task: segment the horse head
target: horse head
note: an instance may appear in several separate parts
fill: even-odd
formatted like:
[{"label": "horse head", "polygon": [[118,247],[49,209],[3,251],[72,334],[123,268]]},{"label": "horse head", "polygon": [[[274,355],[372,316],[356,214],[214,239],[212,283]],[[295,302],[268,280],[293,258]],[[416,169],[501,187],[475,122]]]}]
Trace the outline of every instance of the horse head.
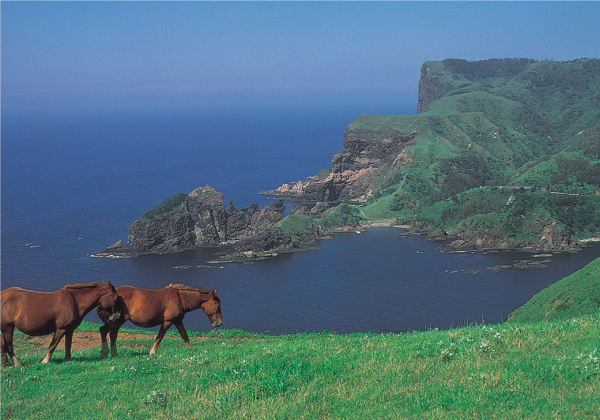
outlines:
[{"label": "horse head", "polygon": [[214,328],[221,326],[222,324],[221,304],[219,296],[216,294],[216,290],[212,290],[214,291],[209,292],[209,299],[202,303],[201,307],[211,323]]},{"label": "horse head", "polygon": [[117,294],[117,290],[110,282],[106,283],[103,281],[101,286],[107,288],[107,291],[100,296],[97,311],[100,318],[105,322],[118,320],[121,316],[122,302],[122,298]]}]

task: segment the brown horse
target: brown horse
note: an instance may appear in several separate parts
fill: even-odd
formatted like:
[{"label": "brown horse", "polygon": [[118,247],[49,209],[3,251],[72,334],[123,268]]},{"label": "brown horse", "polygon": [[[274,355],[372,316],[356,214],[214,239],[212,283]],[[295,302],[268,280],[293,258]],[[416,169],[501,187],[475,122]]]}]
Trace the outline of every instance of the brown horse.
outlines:
[{"label": "brown horse", "polygon": [[158,290],[141,288],[125,285],[117,288],[117,292],[123,300],[123,309],[121,318],[115,322],[111,322],[106,319],[106,314],[99,310],[98,314],[105,324],[100,329],[102,345],[101,357],[105,358],[108,354],[107,334],[110,334],[111,346],[111,354],[114,358],[117,354],[116,344],[119,328],[127,320],[140,327],[147,328],[161,325],[155,342],[150,351],[150,355],[154,355],[167,330],[174,323],[187,347],[191,348],[188,335],[182,323],[185,313],[201,308],[209,319],[213,327],[219,327],[222,323],[222,318],[220,304],[220,299],[215,290],[210,291],[201,289],[197,289],[182,285],[170,285]]},{"label": "brown horse", "polygon": [[55,333],[42,363],[48,363],[53,353],[63,336],[65,336],[65,361],[70,360],[72,339],[74,330],[79,326],[86,315],[97,306],[101,307],[110,318],[117,319],[120,315],[120,301],[115,288],[110,282],[101,284],[93,282],[88,284],[67,285],[57,291],[45,292],[28,290],[17,287],[11,287],[1,291],[1,356],[3,365],[9,365],[7,354],[15,366],[22,366],[14,355],[13,342],[13,334],[15,327],[24,333],[31,336],[40,336]]}]

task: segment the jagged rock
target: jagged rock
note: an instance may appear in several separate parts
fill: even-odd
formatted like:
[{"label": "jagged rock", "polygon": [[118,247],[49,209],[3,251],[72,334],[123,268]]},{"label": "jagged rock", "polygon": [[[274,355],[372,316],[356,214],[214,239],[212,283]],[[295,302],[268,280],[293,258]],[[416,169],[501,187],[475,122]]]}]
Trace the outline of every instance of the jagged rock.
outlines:
[{"label": "jagged rock", "polygon": [[254,234],[256,230],[253,223],[258,217],[260,210],[258,205],[254,203],[240,210],[236,208],[230,200],[227,209],[227,237],[228,241],[234,241]]},{"label": "jagged rock", "polygon": [[278,255],[279,253],[301,251],[310,249],[312,244],[318,239],[324,237],[325,233],[322,227],[314,224],[311,229],[307,229],[300,234],[296,235],[278,228],[265,230],[251,237],[243,239],[230,246],[227,250],[219,253],[219,258],[214,262],[239,262],[257,260],[268,258]]},{"label": "jagged rock", "polygon": [[274,203],[269,204],[263,207],[258,216],[256,220],[253,224],[257,229],[259,231],[265,230],[272,227],[284,218],[282,214],[285,208],[283,200],[279,200]]},{"label": "jagged rock", "polygon": [[310,215],[313,217],[320,217],[329,209],[329,205],[326,203],[321,201],[316,203],[314,207],[310,210]]},{"label": "jagged rock", "polygon": [[226,210],[223,201],[223,195],[207,185],[196,189],[189,194],[178,194],[169,198],[159,205],[145,213],[130,225],[128,232],[128,243],[124,244],[120,241],[104,250],[92,255],[97,257],[136,256],[146,254],[166,254],[203,247],[218,246],[250,237],[272,227],[283,218],[282,214],[285,207],[281,199],[260,209],[256,203],[239,210],[230,201]]},{"label": "jagged rock", "polygon": [[289,214],[300,214],[309,215],[310,211],[307,206],[300,204],[294,204],[289,211]]},{"label": "jagged rock", "polygon": [[427,233],[426,239],[432,241],[440,241],[448,239],[448,235],[445,231],[441,230],[434,230]]},{"label": "jagged rock", "polygon": [[342,153],[336,154],[332,157],[331,171],[321,171],[318,176],[310,177],[304,182],[299,181],[293,187],[286,183],[274,190],[261,192],[265,194],[287,197],[305,202],[327,201],[331,203],[365,203],[376,188],[382,175],[391,169],[397,170],[407,166],[411,163],[410,155],[403,150],[413,143],[418,132],[414,131],[405,135],[390,126],[384,125],[378,130],[356,129],[352,123],[344,131]]}]

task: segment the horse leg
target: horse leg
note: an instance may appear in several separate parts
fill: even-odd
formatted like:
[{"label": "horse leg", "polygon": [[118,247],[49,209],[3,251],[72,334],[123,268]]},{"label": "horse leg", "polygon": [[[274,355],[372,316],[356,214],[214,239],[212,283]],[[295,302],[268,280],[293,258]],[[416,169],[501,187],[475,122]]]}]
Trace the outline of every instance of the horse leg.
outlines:
[{"label": "horse leg", "polygon": [[107,337],[108,331],[108,326],[105,324],[99,328],[99,330],[101,337],[101,342],[102,346],[101,353],[101,359],[103,359],[107,358],[109,350],[108,347]]},{"label": "horse leg", "polygon": [[116,357],[117,355],[117,340],[119,329],[119,325],[117,325],[111,329],[109,333],[110,334],[111,348],[111,357]]},{"label": "horse leg", "polygon": [[49,362],[53,353],[58,345],[63,336],[65,335],[66,331],[57,329],[54,334],[53,338],[51,342],[46,355],[42,361],[40,362],[44,364]]},{"label": "horse leg", "polygon": [[9,360],[7,355],[6,344],[3,332],[0,337],[1,343],[1,354],[2,366],[8,366],[9,364]]},{"label": "horse leg", "polygon": [[161,326],[155,342],[151,349],[150,354],[151,355],[155,354],[158,348],[160,343],[169,327],[172,325],[170,322],[164,321],[164,322]]},{"label": "horse leg", "polygon": [[175,323],[175,325],[185,343],[188,348],[192,348],[191,344],[190,343],[188,335],[184,327],[182,322],[177,322],[179,323]]},{"label": "horse leg", "polygon": [[65,357],[64,361],[70,361],[71,359],[71,352],[72,342],[74,330],[67,330],[65,334]]},{"label": "horse leg", "polygon": [[14,327],[2,331],[1,338],[2,365],[5,366],[9,365],[8,356],[16,368],[17,367],[22,367],[22,365],[14,355],[13,341],[13,337]]}]

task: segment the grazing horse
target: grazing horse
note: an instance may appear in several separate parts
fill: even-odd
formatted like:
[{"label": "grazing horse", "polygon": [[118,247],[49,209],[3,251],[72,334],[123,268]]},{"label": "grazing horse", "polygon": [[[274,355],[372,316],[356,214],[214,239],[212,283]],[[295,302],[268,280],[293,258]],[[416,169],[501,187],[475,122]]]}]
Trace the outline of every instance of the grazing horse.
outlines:
[{"label": "grazing horse", "polygon": [[31,336],[40,336],[55,333],[42,363],[48,363],[60,341],[65,335],[65,361],[71,360],[71,348],[73,332],[81,323],[86,315],[97,306],[102,307],[107,316],[113,319],[118,319],[120,315],[120,301],[115,288],[111,283],[94,283],[67,285],[57,291],[45,292],[28,290],[18,287],[11,287],[1,291],[1,356],[3,365],[9,365],[7,354],[15,366],[22,366],[15,356],[13,346],[13,334],[15,327],[24,333]]},{"label": "grazing horse", "polygon": [[117,354],[116,342],[120,326],[128,320],[140,327],[147,328],[161,325],[155,342],[150,351],[150,355],[154,355],[167,330],[174,323],[187,347],[192,348],[182,321],[186,313],[201,308],[209,319],[213,327],[219,327],[222,323],[222,318],[220,304],[220,299],[215,290],[211,291],[193,288],[183,285],[176,285],[172,284],[161,289],[151,289],[139,288],[127,285],[118,287],[117,292],[123,300],[122,316],[118,321],[108,322],[105,314],[99,309],[98,314],[105,324],[100,327],[102,346],[101,357],[105,358],[108,354],[107,334],[110,334],[111,348],[111,354],[114,358]]}]

